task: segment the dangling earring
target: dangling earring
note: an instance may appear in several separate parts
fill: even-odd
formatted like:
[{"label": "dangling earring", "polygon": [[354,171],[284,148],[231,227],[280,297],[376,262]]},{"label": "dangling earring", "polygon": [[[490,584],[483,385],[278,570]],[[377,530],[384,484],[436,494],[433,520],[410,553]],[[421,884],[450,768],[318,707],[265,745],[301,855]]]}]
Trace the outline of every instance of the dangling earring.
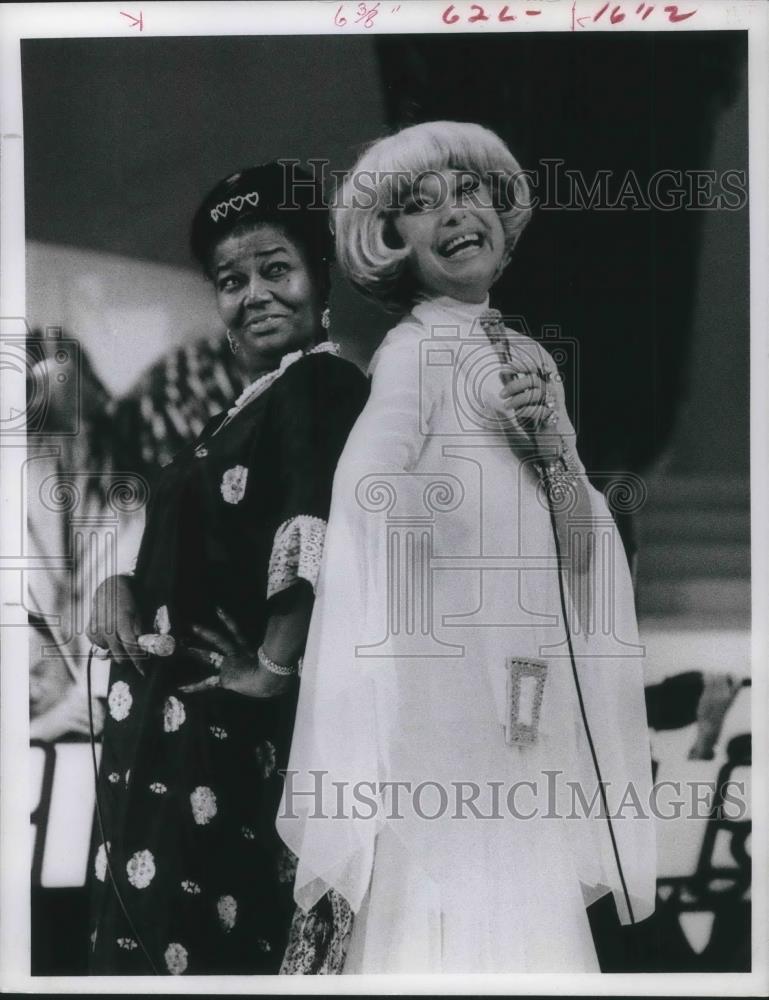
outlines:
[{"label": "dangling earring", "polygon": [[320,320],[322,328],[327,331],[330,327],[331,323],[330,316],[330,309],[327,305],[323,310],[321,314],[321,320]]},{"label": "dangling earring", "polygon": [[237,342],[233,338],[228,328],[226,332],[227,339],[232,353],[237,355],[239,348]]}]

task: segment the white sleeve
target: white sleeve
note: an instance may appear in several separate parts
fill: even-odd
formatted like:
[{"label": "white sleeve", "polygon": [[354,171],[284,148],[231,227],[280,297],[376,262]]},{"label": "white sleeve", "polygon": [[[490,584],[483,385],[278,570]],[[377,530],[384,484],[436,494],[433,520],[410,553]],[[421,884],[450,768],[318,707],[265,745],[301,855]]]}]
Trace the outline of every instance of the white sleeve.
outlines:
[{"label": "white sleeve", "polygon": [[375,356],[370,367],[372,381],[370,397],[349,438],[345,452],[348,461],[361,459],[371,466],[371,471],[407,471],[415,465],[423,448],[435,405],[435,391],[427,368],[421,370],[420,358],[421,328],[402,325],[390,334]]},{"label": "white sleeve", "polygon": [[[395,494],[401,499],[419,484],[410,473],[421,453],[434,404],[433,394],[420,376],[420,330],[409,327],[401,336],[389,336],[375,358],[371,394],[348,439],[336,471],[328,528],[305,656],[291,754],[276,828],[299,860],[295,883],[295,900],[307,910],[329,889],[335,889],[358,911],[368,887],[379,820],[366,816],[366,807],[348,799],[353,788],[368,788],[375,800],[382,763],[377,728],[377,704],[386,674],[379,659],[360,658],[357,649],[378,634],[386,607],[387,552],[386,513]],[[341,810],[338,789],[345,789],[345,808]]]}]

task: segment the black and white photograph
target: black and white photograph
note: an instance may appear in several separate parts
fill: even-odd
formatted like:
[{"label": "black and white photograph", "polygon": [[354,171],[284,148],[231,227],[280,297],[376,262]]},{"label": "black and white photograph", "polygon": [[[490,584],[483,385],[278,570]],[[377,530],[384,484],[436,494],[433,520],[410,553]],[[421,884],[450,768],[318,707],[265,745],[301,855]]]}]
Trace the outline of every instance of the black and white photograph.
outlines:
[{"label": "black and white photograph", "polygon": [[765,2],[588,0],[290,2],[7,5],[0,18],[3,60],[0,369],[2,724],[0,843],[0,988],[25,992],[410,992],[767,995],[766,826],[769,425],[768,346],[769,6]]}]

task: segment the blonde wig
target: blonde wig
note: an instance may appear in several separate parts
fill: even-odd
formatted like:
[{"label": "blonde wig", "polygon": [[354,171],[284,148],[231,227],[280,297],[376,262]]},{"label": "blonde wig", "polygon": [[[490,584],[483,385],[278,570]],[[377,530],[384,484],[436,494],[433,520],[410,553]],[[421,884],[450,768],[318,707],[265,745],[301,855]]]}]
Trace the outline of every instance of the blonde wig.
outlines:
[{"label": "blonde wig", "polygon": [[483,182],[492,194],[492,203],[499,216],[505,236],[505,264],[531,216],[529,186],[524,172],[504,142],[492,131],[477,124],[446,121],[434,121],[410,126],[394,134],[375,141],[366,148],[337,190],[332,205],[337,259],[345,275],[358,290],[394,313],[408,311],[419,291],[407,266],[408,249],[398,245],[392,221],[420,176],[448,170],[462,171]]}]

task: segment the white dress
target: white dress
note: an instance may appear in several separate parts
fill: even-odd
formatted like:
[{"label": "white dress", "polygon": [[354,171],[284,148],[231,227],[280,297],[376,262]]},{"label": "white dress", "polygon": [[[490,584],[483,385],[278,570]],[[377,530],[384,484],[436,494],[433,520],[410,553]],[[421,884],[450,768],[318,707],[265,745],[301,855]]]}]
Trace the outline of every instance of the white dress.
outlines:
[{"label": "white dress", "polygon": [[[595,548],[591,570],[592,618],[580,622],[565,589],[575,659],[569,658],[550,515],[531,462],[519,456],[501,431],[499,361],[478,321],[487,304],[468,305],[446,297],[417,304],[411,315],[388,333],[372,362],[372,392],[340,459],[304,665],[289,770],[278,822],[279,833],[299,858],[294,898],[306,909],[330,887],[345,895],[356,914],[344,972],[598,972],[585,904],[613,890],[622,922],[644,919],[653,910],[655,859],[653,823],[648,809],[651,775],[643,689],[643,662],[624,552],[602,495],[591,488],[592,517],[575,528],[592,532]],[[553,360],[533,340],[513,333],[513,345],[552,370]],[[611,826],[599,806],[596,763],[604,785]],[[514,665],[511,660],[535,661],[534,677]]]}]

